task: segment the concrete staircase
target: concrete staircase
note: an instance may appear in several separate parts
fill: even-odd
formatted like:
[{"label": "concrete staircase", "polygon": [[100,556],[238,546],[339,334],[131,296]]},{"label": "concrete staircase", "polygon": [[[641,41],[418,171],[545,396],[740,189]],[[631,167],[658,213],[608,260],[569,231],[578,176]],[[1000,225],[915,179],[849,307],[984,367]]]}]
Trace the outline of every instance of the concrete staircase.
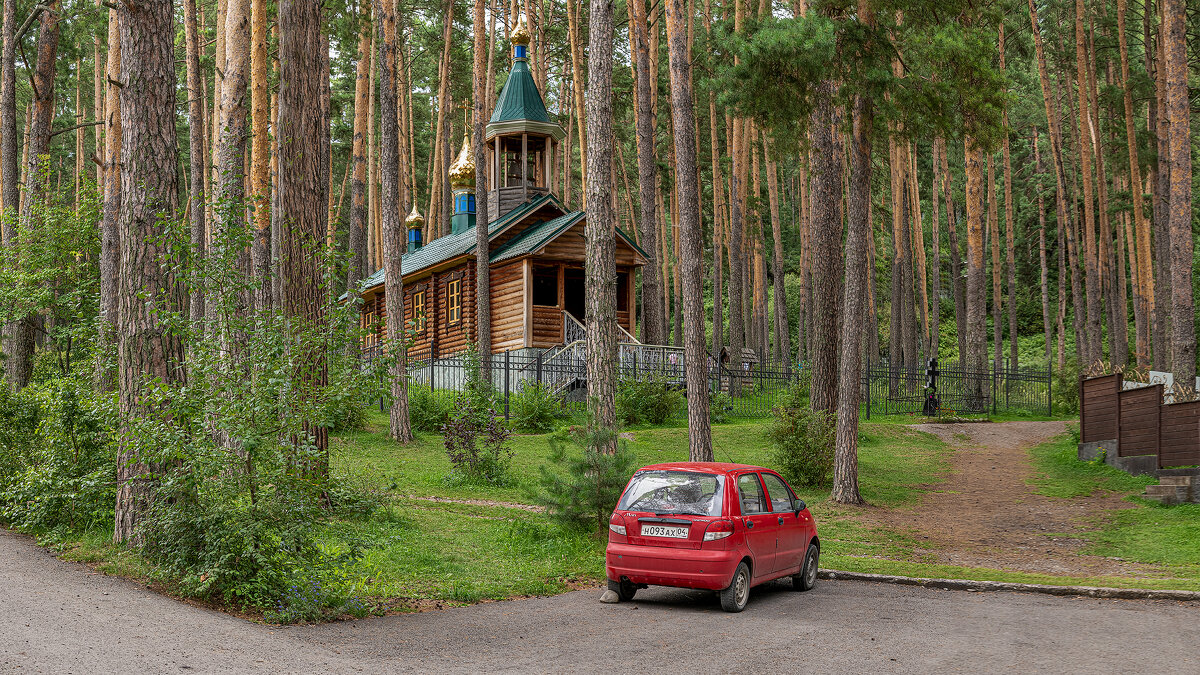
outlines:
[{"label": "concrete staircase", "polygon": [[1200,503],[1200,469],[1164,469],[1158,471],[1159,484],[1147,486],[1143,496],[1147,499],[1169,506],[1186,503]]}]

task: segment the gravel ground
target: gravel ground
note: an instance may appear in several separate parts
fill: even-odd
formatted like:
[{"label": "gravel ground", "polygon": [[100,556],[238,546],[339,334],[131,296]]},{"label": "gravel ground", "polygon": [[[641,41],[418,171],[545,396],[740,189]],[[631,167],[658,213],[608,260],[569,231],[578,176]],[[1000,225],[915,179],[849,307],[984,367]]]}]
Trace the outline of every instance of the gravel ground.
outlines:
[{"label": "gravel ground", "polygon": [[745,612],[736,616],[721,612],[713,594],[657,588],[640,591],[635,603],[599,605],[599,589],[543,598],[315,626],[281,628],[260,625],[172,600],[131,582],[90,572],[85,566],[59,561],[26,538],[0,529],[0,673],[314,673],[435,671],[603,672],[784,672],[889,673],[1050,671],[1089,673],[1163,671],[1200,673],[1200,606],[1174,602],[1064,598],[1014,593],[972,593],[843,581],[821,581],[811,593],[794,593],[781,584],[756,589]]}]

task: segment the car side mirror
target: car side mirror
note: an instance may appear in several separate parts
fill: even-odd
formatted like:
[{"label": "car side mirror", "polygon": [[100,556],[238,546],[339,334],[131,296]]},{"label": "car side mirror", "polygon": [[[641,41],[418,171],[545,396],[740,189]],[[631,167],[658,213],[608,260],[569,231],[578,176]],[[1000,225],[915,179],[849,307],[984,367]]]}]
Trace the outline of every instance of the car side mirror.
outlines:
[{"label": "car side mirror", "polygon": [[801,512],[807,508],[806,503],[801,499],[795,499],[793,502],[793,506],[797,517]]}]

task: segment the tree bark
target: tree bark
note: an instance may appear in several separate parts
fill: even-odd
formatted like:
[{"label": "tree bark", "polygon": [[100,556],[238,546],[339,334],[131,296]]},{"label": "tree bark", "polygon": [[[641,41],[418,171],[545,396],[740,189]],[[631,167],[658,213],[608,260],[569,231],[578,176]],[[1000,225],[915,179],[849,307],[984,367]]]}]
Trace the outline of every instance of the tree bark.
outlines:
[{"label": "tree bark", "polygon": [[[641,236],[641,246],[647,251],[658,251],[655,187],[656,160],[655,155],[655,112],[651,104],[651,87],[656,84],[655,73],[650,72],[647,30],[644,0],[629,0],[630,18],[635,43],[632,47],[636,64],[636,103],[637,113],[636,126]],[[642,271],[643,312],[642,341],[648,344],[666,344],[666,327],[661,303],[657,301],[662,292],[662,281],[658,264],[652,261]]]},{"label": "tree bark", "polygon": [[812,329],[813,337],[811,403],[813,411],[835,413],[838,402],[838,385],[839,323],[841,316],[839,299],[842,295],[842,275],[844,270],[842,250],[842,225],[838,213],[842,184],[842,152],[835,140],[833,131],[836,123],[833,100],[836,92],[834,82],[827,80],[817,85],[817,101],[811,124],[814,164],[812,174],[812,268],[813,272]]},{"label": "tree bark", "polygon": [[[1052,328],[1049,300],[1047,254],[1045,228],[1046,223],[1045,202],[1040,177],[1044,172],[1039,146],[1037,130],[1035,126],[1031,139],[1034,153],[1036,179],[1035,188],[1038,216],[1039,256],[1043,323],[1045,344],[1044,353],[1047,365],[1052,362]],[[1060,287],[1064,280],[1060,278],[1058,282]]]},{"label": "tree bark", "polygon": [[1093,202],[1092,156],[1086,141],[1091,124],[1089,117],[1088,83],[1084,22],[1085,5],[1084,0],[1075,0],[1075,25],[1079,136],[1079,152],[1082,187],[1086,297],[1086,349],[1081,352],[1087,356],[1082,366],[1090,366],[1102,357],[1101,338],[1101,286],[1095,216]]},{"label": "tree bark", "polygon": [[[702,267],[703,256],[695,129],[694,102],[691,84],[691,58],[687,36],[687,13],[685,0],[667,0],[666,13],[675,155],[677,171],[676,187],[680,236],[680,269],[687,391],[700,394],[687,398],[690,461],[714,461],[709,414],[708,385]],[[598,144],[592,143],[593,153]]]},{"label": "tree bark", "polygon": [[987,369],[986,307],[983,223],[983,152],[974,139],[967,137],[964,141],[966,178],[967,250],[966,320],[967,328],[967,366],[971,375],[968,381],[968,408],[976,412],[986,403],[985,376]]},{"label": "tree bark", "polygon": [[[590,166],[588,162],[587,151],[591,126],[586,126],[584,84],[582,76],[583,58],[581,47],[580,22],[579,13],[582,9],[582,2],[567,2],[567,8],[569,41],[573,84],[572,89],[575,105],[575,113],[581,130],[587,129],[587,133],[578,133],[581,176],[581,193],[586,207],[588,199],[587,185]],[[591,71],[589,65],[589,92],[590,94]],[[600,139],[590,139],[596,143]],[[589,58],[590,54],[590,40],[589,42]]]},{"label": "tree bark", "polygon": [[993,155],[989,153],[987,160],[987,190],[988,196],[987,219],[987,231],[991,237],[992,278],[993,364],[995,370],[1000,370],[1003,365],[1003,316],[1002,267],[1000,252],[1000,244],[997,197],[995,185],[994,168],[995,160]]},{"label": "tree bark", "polygon": [[[1015,233],[1010,144],[1007,105],[1002,111],[1002,152],[1004,176],[1004,195],[1007,281],[1008,322],[1009,332],[1009,367],[1014,370],[1018,369],[1019,362],[1016,292]],[[1003,21],[1000,23],[999,34],[1000,70],[1005,72],[1005,33]]]},{"label": "tree bark", "polygon": [[1144,368],[1151,364],[1151,350],[1150,317],[1154,314],[1155,293],[1150,254],[1150,226],[1145,216],[1142,193],[1142,182],[1137,150],[1136,127],[1134,121],[1132,92],[1126,31],[1126,0],[1117,0],[1117,23],[1125,124],[1129,167],[1130,190],[1136,239],[1136,266],[1131,264],[1135,303],[1139,307],[1135,346],[1137,364]]},{"label": "tree bark", "polygon": [[[1153,321],[1153,368],[1163,372],[1170,368],[1172,355],[1171,320],[1173,298],[1171,273],[1170,226],[1169,196],[1170,192],[1170,156],[1168,132],[1168,114],[1165,100],[1164,47],[1165,40],[1160,32],[1154,50],[1149,47],[1153,38],[1151,13],[1148,3],[1144,15],[1144,37],[1146,69],[1155,84],[1155,95],[1149,100],[1147,128],[1155,134],[1158,163],[1154,178],[1153,215],[1155,306]],[[1158,5],[1160,12],[1163,6],[1161,1]]]},{"label": "tree bark", "polygon": [[1175,382],[1191,390],[1195,390],[1196,360],[1193,283],[1194,247],[1192,227],[1192,180],[1186,18],[1186,4],[1181,0],[1162,0],[1165,83],[1164,88],[1168,125],[1168,143],[1171,181],[1169,219],[1172,308],[1172,370]]},{"label": "tree bark", "polygon": [[783,264],[783,248],[780,212],[780,202],[777,164],[768,158],[766,163],[769,204],[773,238],[773,259],[772,263],[773,285],[773,301],[775,317],[774,325],[777,345],[776,353],[779,364],[789,364],[792,359]]},{"label": "tree bark", "polygon": [[[249,0],[227,0],[225,22],[225,69],[221,80],[215,194],[213,256],[233,265],[240,277],[248,279],[249,267],[248,251],[242,246],[245,209],[245,167],[248,126],[249,26]],[[220,297],[233,304],[228,308],[242,314],[246,305],[241,297],[230,298],[228,287],[210,288],[210,309],[214,307],[214,300]],[[230,353],[239,351],[240,341],[227,336]],[[219,320],[221,309],[210,319]]]},{"label": "tree bark", "polygon": [[370,13],[370,0],[364,0],[360,7],[354,107],[352,150],[351,207],[348,243],[350,257],[347,275],[347,292],[357,295],[359,283],[367,273],[367,241],[368,237],[367,186],[368,171],[367,156],[368,110],[373,105],[370,95],[371,64],[373,55]]},{"label": "tree bark", "polygon": [[476,245],[475,249],[476,317],[478,353],[484,358],[485,374],[491,373],[488,369],[492,352],[492,312],[490,290],[490,266],[488,185],[488,156],[485,137],[485,130],[487,111],[486,104],[487,94],[485,90],[487,79],[487,37],[485,29],[486,0],[475,0],[474,15],[474,57],[473,80],[474,115],[473,141],[476,172],[476,194],[484,197],[476,200]]},{"label": "tree bark", "polygon": [[[14,247],[18,243],[14,225],[20,205],[17,129],[15,60],[16,0],[4,0],[3,21],[3,54],[0,66],[0,186],[0,209],[3,213],[4,222],[0,224],[0,247],[6,249]],[[115,317],[107,313],[106,299],[103,295],[100,306],[101,340],[99,352],[103,353],[105,327],[110,326]],[[12,338],[18,329],[18,322],[3,326],[3,350],[6,354],[12,346]],[[102,288],[109,291],[102,275]],[[115,280],[115,273],[109,280]]]},{"label": "tree bark", "polygon": [[[328,166],[322,146],[327,121],[323,107],[313,103],[320,100],[322,85],[322,11],[319,5],[305,0],[280,0],[278,13],[280,77],[279,110],[279,205],[281,229],[280,266],[283,311],[294,335],[324,335],[327,326],[325,275],[317,254],[324,247],[327,213]],[[325,352],[318,344],[304,348],[295,373],[302,396],[316,396],[327,383],[327,362]],[[306,420],[304,427],[321,458],[310,472],[323,478],[328,470],[328,430],[315,420]]]},{"label": "tree bark", "polygon": [[[846,248],[841,349],[839,372],[833,484],[831,498],[834,502],[846,504],[864,503],[858,488],[857,452],[859,407],[862,387],[860,383],[863,322],[865,312],[870,310],[865,304],[868,269],[868,252],[871,227],[869,214],[871,186],[871,154],[873,112],[870,100],[861,94],[854,98],[852,116],[851,167]],[[860,14],[868,25],[874,24],[866,0],[859,0]]]},{"label": "tree bark", "polygon": [[[147,382],[157,379],[168,388],[184,382],[183,347],[178,334],[168,326],[168,312],[178,309],[177,287],[169,266],[163,263],[167,245],[161,240],[175,212],[178,194],[175,124],[176,89],[172,0],[129,0],[118,5],[121,68],[120,105],[122,137],[120,164],[122,195],[118,222],[121,251],[117,341],[119,409],[122,421],[153,414],[142,396]],[[114,541],[140,543],[138,527],[154,498],[156,476],[162,471],[162,464],[142,455],[142,450],[123,423],[118,450]]]},{"label": "tree bark", "polygon": [[270,153],[270,124],[269,68],[267,50],[267,13],[266,0],[251,0],[250,45],[251,116],[253,140],[249,189],[253,203],[254,237],[251,251],[255,309],[261,312],[271,308],[271,274]]},{"label": "tree bark", "polygon": [[934,138],[931,161],[932,173],[931,195],[932,217],[931,229],[932,237],[932,253],[931,322],[928,347],[928,354],[931,359],[939,355],[941,307],[940,228],[939,157],[945,153],[945,141],[940,135]]},{"label": "tree bark", "polygon": [[965,281],[962,268],[962,249],[958,239],[955,209],[952,193],[953,177],[949,170],[948,161],[949,147],[943,140],[941,159],[941,168],[945,206],[947,213],[949,258],[950,256],[951,285],[955,307],[956,328],[958,347],[958,357],[961,364],[965,364],[968,359],[966,318]]},{"label": "tree bark", "polygon": [[203,101],[206,95],[200,63],[200,30],[197,19],[197,0],[186,0],[185,12],[186,70],[188,93],[189,154],[190,232],[193,269],[189,285],[190,299],[190,318],[193,324],[193,331],[198,330],[205,317],[205,286],[203,276],[200,272],[206,248],[205,147],[203,112]]},{"label": "tree bark", "polygon": [[406,445],[413,440],[409,414],[406,363],[407,353],[402,261],[405,244],[405,229],[400,212],[399,134],[396,110],[398,98],[396,68],[396,0],[378,0],[376,7],[379,46],[378,59],[380,78],[381,160],[381,219],[385,272],[389,349],[396,357],[391,369],[390,437]]},{"label": "tree bark", "polygon": [[598,435],[599,450],[611,453],[616,450],[616,316],[615,219],[606,193],[611,182],[611,143],[613,119],[612,97],[613,38],[614,32],[612,0],[590,0],[588,106],[586,118],[586,131],[592,150],[588,157],[587,183],[585,236],[587,249],[585,287],[589,415]]}]

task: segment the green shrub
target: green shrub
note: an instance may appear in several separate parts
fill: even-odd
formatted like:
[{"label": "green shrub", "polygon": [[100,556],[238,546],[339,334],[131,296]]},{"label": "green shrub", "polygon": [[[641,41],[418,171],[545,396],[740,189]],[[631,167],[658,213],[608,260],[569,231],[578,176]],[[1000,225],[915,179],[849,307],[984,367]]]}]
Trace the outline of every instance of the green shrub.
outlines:
[{"label": "green shrub", "polygon": [[34,532],[44,532],[55,529],[83,530],[100,525],[111,526],[115,499],[115,453],[111,445],[109,398],[93,396],[90,383],[69,379],[56,379],[32,385],[16,395],[0,394],[0,501],[0,516],[17,528]]},{"label": "green shrub", "polygon": [[1079,413],[1079,381],[1080,371],[1077,359],[1072,357],[1065,362],[1065,367],[1054,371],[1053,376],[1052,406],[1056,415],[1073,415]]},{"label": "green shrub", "polygon": [[414,430],[431,433],[439,433],[444,425],[449,421],[454,408],[454,398],[453,393],[433,390],[427,385],[410,385],[408,390],[410,422]]},{"label": "green shrub", "polygon": [[557,422],[565,417],[561,399],[542,383],[526,382],[510,397],[509,405],[511,422],[515,428],[530,433],[544,433],[552,430]]},{"label": "green shrub", "polygon": [[773,418],[767,427],[766,436],[773,446],[769,456],[785,478],[794,484],[810,486],[822,486],[828,484],[833,467],[835,432],[834,417],[826,413],[812,411],[807,403],[799,404],[801,400],[807,400],[807,392],[800,391],[800,385],[795,385],[781,396],[780,404],[773,410]]},{"label": "green shrub", "polygon": [[652,425],[661,425],[676,416],[684,404],[683,394],[661,376],[654,376],[648,379],[638,379],[630,378],[621,380],[618,385],[616,397],[617,416],[620,423],[625,426]]},{"label": "green shrub", "polygon": [[484,401],[474,398],[466,391],[455,398],[455,410],[447,424],[443,426],[444,444],[452,466],[451,473],[447,478],[448,482],[490,485],[505,485],[508,481],[507,473],[514,453],[508,445],[511,432],[493,408],[483,406]]},{"label": "green shrub", "polygon": [[717,391],[710,396],[709,409],[710,422],[716,424],[729,422],[732,418],[733,414],[733,399],[726,393],[722,391]]},{"label": "green shrub", "polygon": [[610,445],[616,430],[594,430],[590,433],[581,427],[563,428],[549,437],[551,450],[549,461],[557,470],[551,471],[544,465],[540,467],[539,487],[532,495],[537,502],[544,506],[552,519],[572,529],[603,531],[606,527],[609,519],[632,473],[637,467],[636,458],[624,441],[618,440],[615,453],[609,454],[597,449]]}]

